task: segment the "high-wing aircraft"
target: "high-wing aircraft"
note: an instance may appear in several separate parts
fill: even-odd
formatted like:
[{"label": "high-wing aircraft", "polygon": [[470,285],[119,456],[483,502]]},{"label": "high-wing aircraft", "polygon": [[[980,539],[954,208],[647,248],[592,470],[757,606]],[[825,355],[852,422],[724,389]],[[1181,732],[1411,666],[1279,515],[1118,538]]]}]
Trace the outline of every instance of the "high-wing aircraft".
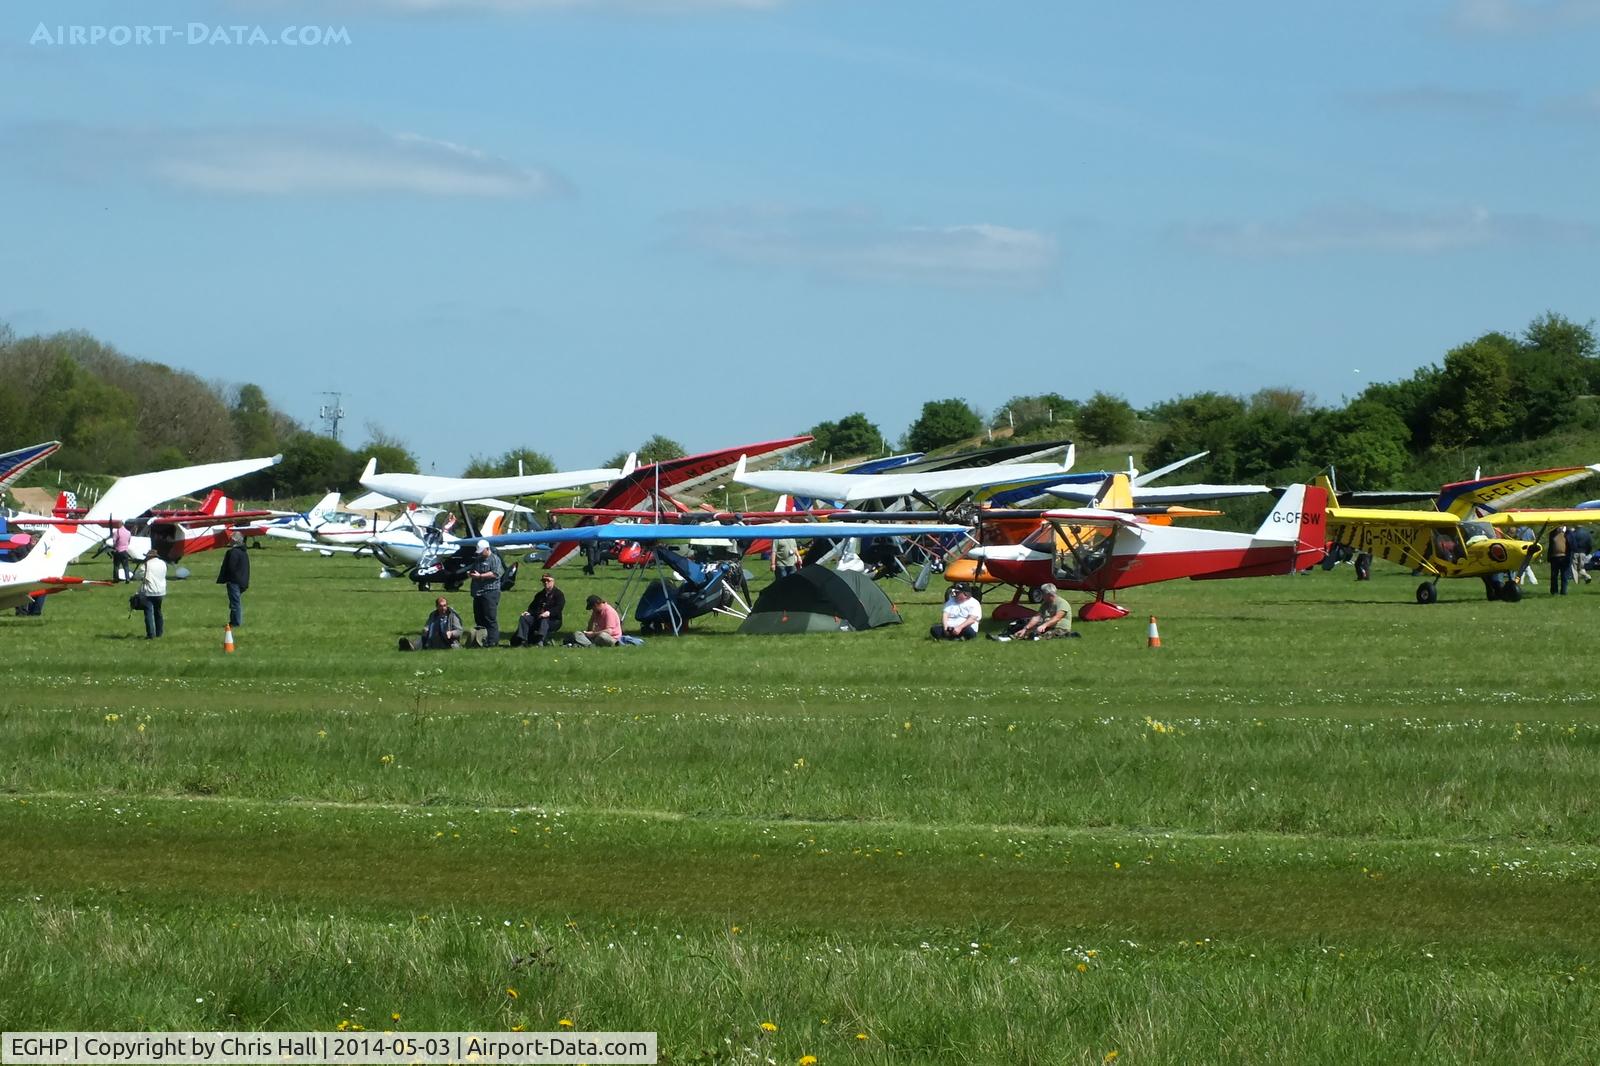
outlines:
[{"label": "high-wing aircraft", "polygon": [[[1021,592],[1050,582],[1061,588],[1095,592],[1096,598],[1077,612],[1084,622],[1125,617],[1127,609],[1106,599],[1108,591],[1180,578],[1215,579],[1290,573],[1307,568],[1322,557],[1325,532],[1326,493],[1319,487],[1291,486],[1255,533],[1238,533],[1160,524],[1150,516],[1102,508],[1038,512],[1027,515],[1038,523],[1034,533],[1018,544],[986,545],[968,552],[998,579],[1017,586],[1016,609],[1027,610],[1020,605]],[[985,516],[990,520],[1010,517],[1003,511]],[[1004,606],[993,615],[1003,617]]]},{"label": "high-wing aircraft", "polygon": [[[81,518],[52,519],[25,556],[15,562],[0,562],[0,609],[18,606],[35,597],[102,582],[88,582],[79,577],[66,577],[65,570],[74,560],[109,537],[111,520],[139,517],[166,500],[202,491],[216,484],[270,467],[281,461],[282,456],[241,460],[133,475],[117,480]],[[171,542],[181,544],[184,539],[180,529]]]},{"label": "high-wing aircraft", "polygon": [[[1262,484],[1236,484],[1196,483],[1158,486],[1151,483],[1209,454],[1203,451],[1151,471],[1140,473],[1134,469],[1131,455],[1127,472],[1129,498],[1134,506],[1179,504],[1263,494],[1272,491],[1270,487]],[[1071,483],[1048,486],[1043,495],[1091,505],[1102,490],[1103,480],[1109,473],[1101,475],[1101,481],[1093,481],[1082,475],[1076,476]],[[996,506],[1005,505],[1003,500],[995,499]]]},{"label": "high-wing aircraft", "polygon": [[887,501],[933,497],[971,490],[979,499],[1007,488],[1047,485],[1059,481],[1072,467],[1076,449],[1068,443],[1062,463],[1003,463],[987,466],[940,470],[892,471],[872,474],[851,474],[808,471],[749,471],[742,457],[732,475],[732,480],[750,487],[810,499],[846,504],[872,500]]},{"label": "high-wing aircraft", "polygon": [[[1584,509],[1496,509],[1548,488],[1574,483],[1600,470],[1600,465],[1498,475],[1446,485],[1439,492],[1436,511],[1347,507],[1339,503],[1331,478],[1319,476],[1317,483],[1329,492],[1329,541],[1371,554],[1429,577],[1415,591],[1418,604],[1434,604],[1440,578],[1481,578],[1488,598],[1515,602],[1521,598],[1521,586],[1504,578],[1532,564],[1540,552],[1540,541],[1549,526],[1588,524],[1600,521],[1600,515]],[[1535,533],[1532,541],[1506,535],[1506,531],[1527,527]]]}]

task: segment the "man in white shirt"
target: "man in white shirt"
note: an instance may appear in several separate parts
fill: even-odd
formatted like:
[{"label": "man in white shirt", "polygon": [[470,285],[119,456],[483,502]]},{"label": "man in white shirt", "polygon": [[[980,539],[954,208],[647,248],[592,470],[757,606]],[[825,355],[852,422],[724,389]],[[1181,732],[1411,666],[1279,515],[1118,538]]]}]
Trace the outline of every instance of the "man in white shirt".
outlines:
[{"label": "man in white shirt", "polygon": [[977,637],[982,614],[982,605],[964,585],[958,584],[952,587],[951,594],[944,605],[940,622],[931,628],[930,634],[934,639],[951,640],[971,640]]}]

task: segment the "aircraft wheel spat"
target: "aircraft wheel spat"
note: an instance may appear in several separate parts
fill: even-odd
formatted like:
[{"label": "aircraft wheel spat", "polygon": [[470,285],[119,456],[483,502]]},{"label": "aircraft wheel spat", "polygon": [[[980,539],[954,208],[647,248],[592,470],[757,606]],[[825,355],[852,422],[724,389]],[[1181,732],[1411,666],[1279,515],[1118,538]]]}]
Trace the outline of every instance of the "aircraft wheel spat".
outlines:
[{"label": "aircraft wheel spat", "polygon": [[1158,628],[1156,616],[1151,615],[1149,623],[1147,647],[1153,649],[1158,649],[1162,646]]},{"label": "aircraft wheel spat", "polygon": [[235,643],[230,623],[225,626],[222,650],[227,654],[231,654],[235,652]]}]

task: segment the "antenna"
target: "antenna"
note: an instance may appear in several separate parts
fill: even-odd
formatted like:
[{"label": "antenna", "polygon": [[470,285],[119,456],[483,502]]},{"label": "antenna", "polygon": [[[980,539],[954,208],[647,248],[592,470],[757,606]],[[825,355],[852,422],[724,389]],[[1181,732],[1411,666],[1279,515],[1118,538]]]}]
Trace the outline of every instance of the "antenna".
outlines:
[{"label": "antenna", "polygon": [[319,417],[323,422],[326,435],[330,436],[336,443],[339,439],[339,424],[345,416],[345,411],[342,406],[342,393],[328,391],[321,394],[331,398],[331,403],[324,403],[319,410]]}]

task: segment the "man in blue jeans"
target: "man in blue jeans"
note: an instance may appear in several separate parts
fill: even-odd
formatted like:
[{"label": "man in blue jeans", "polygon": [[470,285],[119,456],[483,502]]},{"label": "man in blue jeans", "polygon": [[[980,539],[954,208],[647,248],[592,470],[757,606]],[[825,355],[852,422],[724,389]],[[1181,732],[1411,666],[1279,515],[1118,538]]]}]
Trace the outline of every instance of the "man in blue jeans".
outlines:
[{"label": "man in blue jeans", "polygon": [[231,536],[231,546],[224,556],[217,583],[226,585],[229,602],[229,625],[234,628],[242,628],[242,596],[249,586],[249,560],[242,533],[234,532]]}]

